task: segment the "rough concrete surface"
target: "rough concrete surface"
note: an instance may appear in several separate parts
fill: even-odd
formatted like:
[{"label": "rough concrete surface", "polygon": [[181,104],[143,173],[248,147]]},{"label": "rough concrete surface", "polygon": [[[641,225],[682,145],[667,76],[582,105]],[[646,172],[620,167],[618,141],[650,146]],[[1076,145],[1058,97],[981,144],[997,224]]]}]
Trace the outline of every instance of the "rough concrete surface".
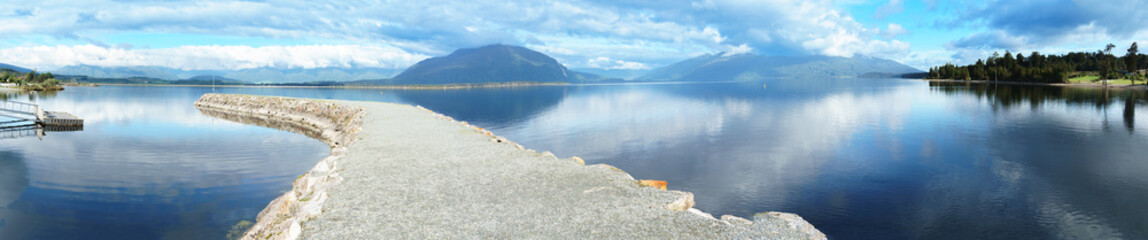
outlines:
[{"label": "rough concrete surface", "polygon": [[[638,239],[825,239],[825,235],[795,214],[769,212],[758,214],[751,220],[726,215],[718,219],[693,208],[693,194],[643,186],[623,171],[608,165],[583,166],[579,158],[560,159],[547,152],[535,152],[484,130],[419,107],[375,102],[333,101],[341,109],[363,109],[361,130],[337,160],[337,168],[325,166],[323,175],[337,175],[340,180],[322,187],[323,201],[312,216],[263,219],[263,213],[256,225],[288,225],[254,234],[255,228],[248,232],[247,238],[302,239]],[[266,101],[255,97],[236,95],[215,95],[211,97],[234,98],[226,101],[214,100],[224,105],[247,101]],[[288,215],[311,211],[282,211]],[[281,208],[274,203],[268,209]],[[316,193],[296,193],[310,196]]]}]

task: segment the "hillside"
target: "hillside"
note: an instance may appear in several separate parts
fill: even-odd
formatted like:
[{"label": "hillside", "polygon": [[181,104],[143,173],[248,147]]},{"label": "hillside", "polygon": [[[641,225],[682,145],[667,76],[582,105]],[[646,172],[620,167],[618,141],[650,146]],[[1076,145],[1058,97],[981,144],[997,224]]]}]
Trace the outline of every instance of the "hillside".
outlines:
[{"label": "hillside", "polygon": [[154,66],[105,67],[86,65],[77,65],[64,67],[52,72],[65,75],[86,76],[93,78],[103,78],[107,79],[116,78],[142,78],[173,81],[178,80],[188,80],[198,76],[209,76],[213,75],[241,81],[256,83],[294,83],[328,81],[336,82],[369,79],[389,78],[398,73],[401,69],[381,68],[324,68],[302,69],[261,68],[235,70],[185,70]]},{"label": "hillside", "polygon": [[5,69],[10,69],[16,71],[16,72],[25,73],[32,71],[31,69],[24,68],[13,65],[2,63],[0,63],[0,70]]},{"label": "hillside", "polygon": [[259,83],[297,83],[326,81],[335,82],[343,82],[370,79],[379,79],[392,77],[399,73],[402,69],[385,68],[330,68],[296,69],[258,68],[241,70],[230,72],[224,75],[225,77],[248,82]]},{"label": "hillside", "polygon": [[635,79],[639,81],[731,81],[754,80],[768,78],[838,77],[856,77],[880,75],[891,76],[921,71],[891,60],[867,57],[856,57],[850,58],[822,56],[764,56],[753,54],[723,55],[719,53],[700,56],[655,69],[643,76]]},{"label": "hillside", "polygon": [[620,81],[620,79],[608,78],[593,74],[571,71],[554,59],[544,54],[522,47],[502,45],[490,45],[483,47],[457,50],[449,55],[423,60],[386,82],[392,84],[472,84],[495,83],[527,82],[544,83],[582,83],[612,81]]}]

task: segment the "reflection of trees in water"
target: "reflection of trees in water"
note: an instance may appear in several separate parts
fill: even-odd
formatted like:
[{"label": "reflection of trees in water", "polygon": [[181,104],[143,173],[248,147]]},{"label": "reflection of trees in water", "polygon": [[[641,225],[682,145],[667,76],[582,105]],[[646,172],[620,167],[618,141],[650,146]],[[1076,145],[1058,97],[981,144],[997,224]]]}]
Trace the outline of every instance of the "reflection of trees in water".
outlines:
[{"label": "reflection of trees in water", "polygon": [[929,82],[930,88],[934,91],[942,92],[949,95],[966,94],[971,94],[991,102],[993,111],[1005,110],[1026,104],[1035,109],[1046,103],[1059,102],[1070,104],[1091,105],[1098,109],[1106,109],[1118,101],[1124,104],[1123,109],[1123,118],[1126,129],[1131,132],[1134,128],[1135,106],[1138,101],[1148,100],[1148,92],[1137,90],[1130,90],[1044,86],[984,84],[946,82]]},{"label": "reflection of trees in water", "polygon": [[0,101],[27,101],[32,102],[38,99],[43,99],[55,97],[58,93],[58,91],[41,91],[37,92],[15,91],[0,91]]},{"label": "reflection of trees in water", "polygon": [[1125,125],[1129,132],[1132,132],[1134,129],[1135,107],[1135,98],[1130,100],[1125,100],[1124,108],[1123,113],[1124,121]]}]

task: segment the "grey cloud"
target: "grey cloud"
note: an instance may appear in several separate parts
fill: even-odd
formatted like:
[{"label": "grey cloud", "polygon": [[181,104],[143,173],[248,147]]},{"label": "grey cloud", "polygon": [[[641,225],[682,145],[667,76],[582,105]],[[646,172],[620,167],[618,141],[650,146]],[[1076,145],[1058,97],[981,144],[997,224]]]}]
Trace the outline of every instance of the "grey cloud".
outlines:
[{"label": "grey cloud", "polygon": [[1018,50],[1028,44],[1021,38],[1009,35],[1003,31],[992,31],[994,32],[978,33],[959,39],[951,43],[950,48],[996,49]]},{"label": "grey cloud", "polygon": [[1148,9],[1148,1],[1104,1],[1060,0],[1046,1],[1028,0],[1006,1],[999,0],[960,11],[960,16],[950,21],[937,22],[937,26],[945,27],[982,26],[989,30],[952,42],[954,47],[984,47],[1013,49],[1022,48],[1036,48],[1060,44],[1070,40],[1077,36],[1100,34],[1113,39],[1127,39],[1147,29],[1148,15],[1140,14],[1143,9]]}]

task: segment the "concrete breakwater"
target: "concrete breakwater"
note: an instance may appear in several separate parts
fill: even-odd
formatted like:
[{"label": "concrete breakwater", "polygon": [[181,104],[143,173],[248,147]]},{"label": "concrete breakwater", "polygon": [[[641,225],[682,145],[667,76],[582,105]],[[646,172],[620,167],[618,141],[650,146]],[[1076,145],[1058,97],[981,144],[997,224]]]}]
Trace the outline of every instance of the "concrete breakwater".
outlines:
[{"label": "concrete breakwater", "polygon": [[549,153],[530,150],[483,129],[419,107],[373,102],[333,101],[235,95],[206,94],[195,105],[212,116],[295,131],[323,140],[332,146],[332,154],[294,183],[294,189],[273,202],[260,215],[256,224],[243,238],[250,239],[398,239],[416,238],[453,239],[460,238],[605,239],[824,239],[825,235],[795,214],[772,212],[757,213],[752,220],[728,215],[716,218],[693,207],[693,195],[687,192],[663,190],[644,186],[623,171],[605,164],[585,166],[579,157],[560,159]]},{"label": "concrete breakwater", "polygon": [[327,198],[326,190],[341,180],[336,170],[337,162],[346,151],[346,145],[353,141],[362,123],[363,109],[325,101],[272,97],[236,95],[205,94],[194,104],[200,111],[210,116],[233,121],[285,130],[306,135],[324,142],[331,147],[331,154],[294,182],[292,190],[273,200],[257,217],[257,222],[244,234],[243,239],[295,239],[301,232],[301,223],[320,214],[323,201]]}]

